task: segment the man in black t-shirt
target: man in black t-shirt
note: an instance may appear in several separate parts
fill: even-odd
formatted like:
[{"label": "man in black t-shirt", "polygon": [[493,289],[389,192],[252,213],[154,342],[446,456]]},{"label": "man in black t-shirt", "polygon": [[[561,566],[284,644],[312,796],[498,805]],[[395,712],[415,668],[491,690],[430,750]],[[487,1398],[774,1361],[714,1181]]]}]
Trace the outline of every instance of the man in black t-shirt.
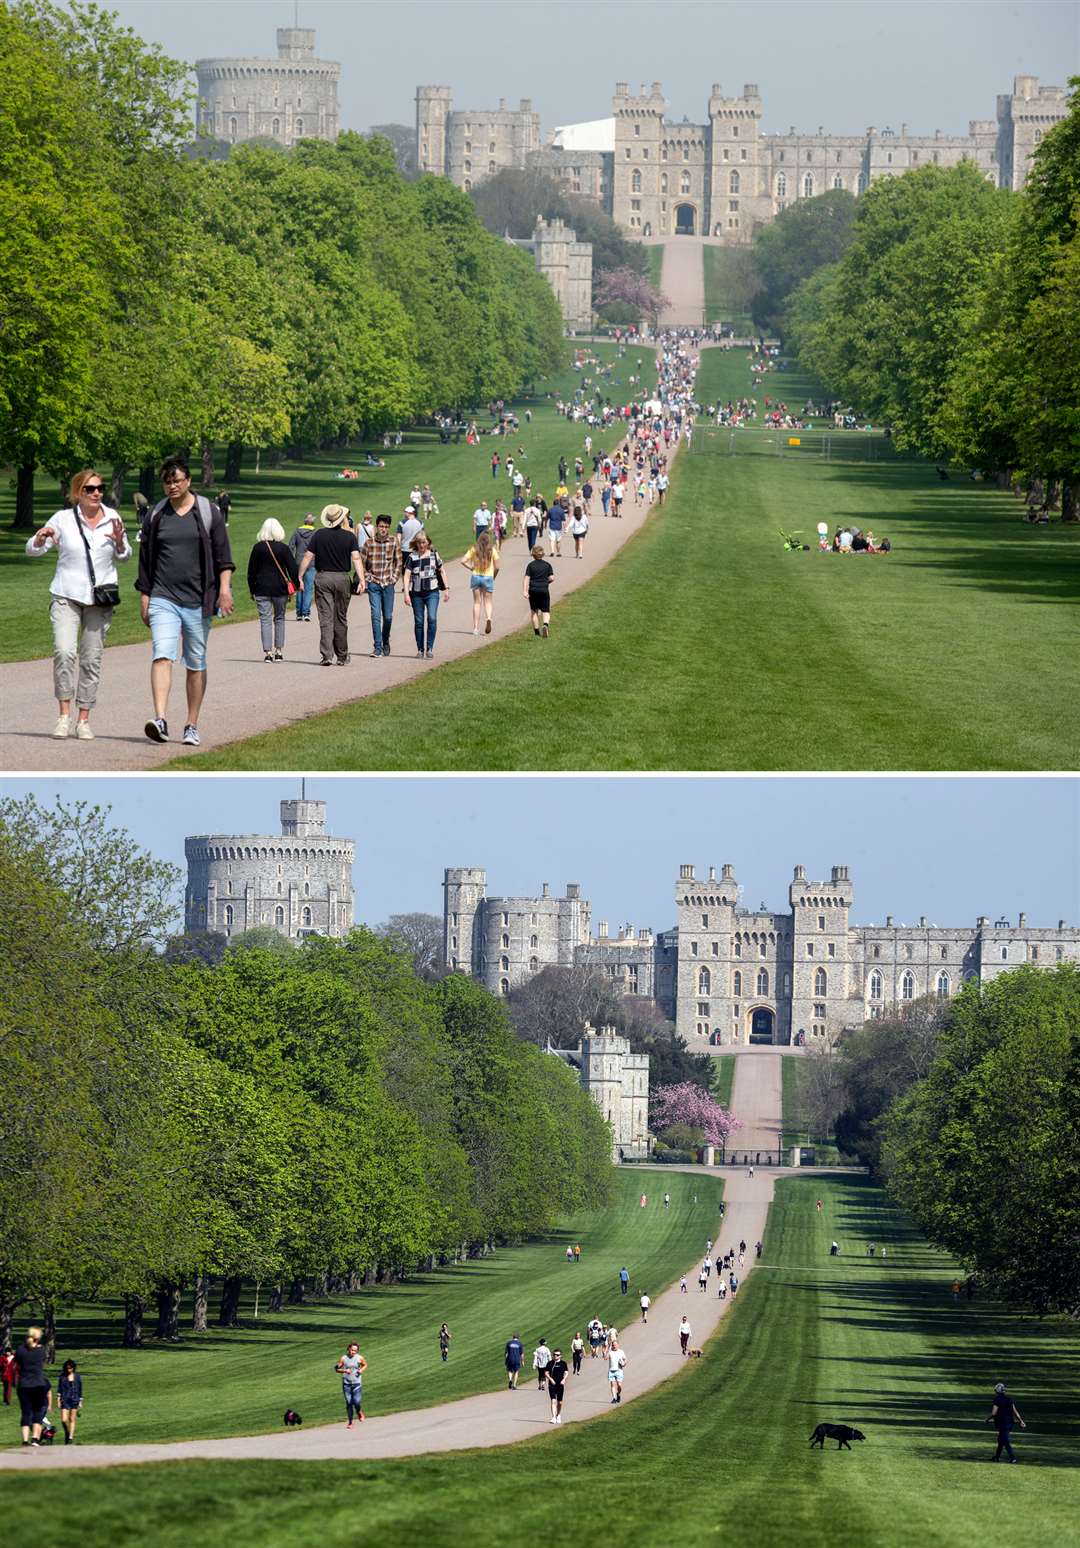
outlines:
[{"label": "man in black t-shirt", "polygon": [[561,1414],[565,1388],[565,1380],[568,1370],[568,1366],[562,1355],[561,1350],[556,1349],[546,1371],[549,1397],[551,1404],[551,1424],[561,1424]]},{"label": "man in black t-shirt", "polygon": [[529,605],[535,635],[547,637],[549,633],[550,615],[550,582],[555,573],[551,564],[545,559],[542,545],[538,544],[531,549],[532,557],[526,568],[523,583],[523,594]]},{"label": "man in black t-shirt", "polygon": [[994,1424],[997,1431],[997,1444],[994,1458],[995,1462],[1000,1461],[1003,1449],[1006,1453],[1008,1461],[1012,1464],[1017,1460],[1012,1449],[1010,1435],[1014,1423],[1019,1423],[1021,1429],[1027,1428],[1012,1398],[1007,1394],[1004,1383],[999,1383],[995,1386],[991,1410],[985,1422]]}]

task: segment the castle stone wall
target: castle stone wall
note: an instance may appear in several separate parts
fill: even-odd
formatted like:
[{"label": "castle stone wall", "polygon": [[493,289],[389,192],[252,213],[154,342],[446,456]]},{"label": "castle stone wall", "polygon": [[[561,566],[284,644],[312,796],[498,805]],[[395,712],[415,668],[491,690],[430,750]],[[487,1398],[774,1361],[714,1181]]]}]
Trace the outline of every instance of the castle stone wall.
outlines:
[{"label": "castle stone wall", "polygon": [[270,139],[288,147],[305,138],[336,140],[339,128],[337,88],[341,64],[315,57],[315,30],[301,28],[280,28],[277,32],[277,57],[206,58],[195,61],[198,86],[196,130],[231,144],[257,138]]}]

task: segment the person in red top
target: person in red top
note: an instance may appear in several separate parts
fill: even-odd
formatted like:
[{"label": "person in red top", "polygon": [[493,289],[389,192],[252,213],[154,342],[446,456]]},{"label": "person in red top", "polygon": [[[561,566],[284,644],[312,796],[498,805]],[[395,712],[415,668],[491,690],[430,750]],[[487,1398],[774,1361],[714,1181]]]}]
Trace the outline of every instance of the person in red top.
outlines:
[{"label": "person in red top", "polygon": [[10,1407],[12,1390],[14,1385],[16,1373],[16,1362],[14,1354],[9,1348],[5,1348],[0,1354],[0,1378],[3,1388],[3,1404]]}]

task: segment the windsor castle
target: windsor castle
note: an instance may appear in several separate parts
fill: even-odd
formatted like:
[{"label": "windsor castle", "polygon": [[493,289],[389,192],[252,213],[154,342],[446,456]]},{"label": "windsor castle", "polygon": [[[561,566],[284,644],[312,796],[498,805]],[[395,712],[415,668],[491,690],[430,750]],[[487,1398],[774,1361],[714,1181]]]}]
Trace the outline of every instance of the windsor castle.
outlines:
[{"label": "windsor castle", "polygon": [[703,123],[671,120],[659,81],[632,93],[628,83],[617,83],[609,117],[553,130],[545,141],[532,101],[523,99],[517,108],[454,109],[450,87],[424,84],[415,92],[418,169],[447,177],[466,191],[501,169],[533,167],[547,172],[571,192],[596,201],[631,237],[710,236],[731,244],[749,241],[755,227],[770,221],[790,203],[840,188],[858,195],[874,180],[929,165],[951,166],[968,160],[997,185],[1019,190],[1025,184],[1030,156],[1047,130],[1067,113],[1067,89],[1042,85],[1036,76],[1016,76],[1011,94],[998,95],[995,118],[969,120],[968,134],[916,133],[905,122],[899,129],[870,127],[860,134],[835,134],[820,127],[814,132],[765,133],[762,129],[763,101],[757,85],[745,85],[740,96],[728,96],[714,83]]},{"label": "windsor castle", "polygon": [[675,925],[659,933],[627,924],[613,937],[602,920],[592,932],[590,905],[575,882],[556,898],[546,883],[535,897],[489,897],[483,868],[447,868],[444,875],[444,947],[447,967],[469,973],[500,996],[548,966],[588,966],[608,976],[619,992],[653,999],[693,1048],[753,1043],[829,1042],[845,1030],[923,996],[951,997],[971,977],[984,981],[1025,962],[1051,966],[1062,961],[1080,961],[1080,929],[1060,920],[1055,928],[1031,926],[1022,912],[1016,923],[979,917],[973,925],[897,924],[890,915],[883,924],[853,924],[854,889],[846,866],[833,866],[827,880],[808,879],[803,865],[795,866],[785,911],[744,907],[732,865],[699,878],[693,864],[682,864],[674,887]]}]

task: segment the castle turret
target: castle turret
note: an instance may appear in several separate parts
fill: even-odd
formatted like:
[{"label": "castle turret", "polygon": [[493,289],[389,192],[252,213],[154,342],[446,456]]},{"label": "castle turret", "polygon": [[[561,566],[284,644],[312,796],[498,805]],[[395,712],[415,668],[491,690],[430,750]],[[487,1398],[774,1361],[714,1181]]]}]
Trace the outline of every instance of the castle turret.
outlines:
[{"label": "castle turret", "polygon": [[847,865],[832,866],[829,881],[807,880],[803,867],[797,867],[789,889],[793,926],[791,1021],[793,1036],[804,1031],[808,1040],[832,1040],[843,1028],[849,1016],[849,917],[854,898]]},{"label": "castle turret", "polygon": [[772,205],[766,182],[765,158],[760,131],[762,102],[757,85],[745,84],[740,98],[723,97],[719,84],[714,84],[709,99],[709,176],[704,231],[734,243],[749,242],[755,222],[771,219]]},{"label": "castle turret", "polygon": [[647,90],[643,85],[637,95],[631,95],[627,83],[618,83],[612,103],[615,142],[611,192],[613,216],[619,224],[636,236],[659,234],[663,231],[661,204],[669,207],[666,196],[661,200],[661,185],[669,175],[662,164],[667,104],[658,81]]},{"label": "castle turret", "polygon": [[417,164],[419,173],[429,173],[440,176],[448,174],[448,150],[447,127],[451,110],[452,92],[450,86],[422,85],[416,89],[416,118]]},{"label": "castle turret", "polygon": [[449,970],[465,972],[483,980],[484,974],[483,952],[481,943],[483,903],[486,895],[486,871],[481,868],[446,868],[444,872],[444,958]]}]

